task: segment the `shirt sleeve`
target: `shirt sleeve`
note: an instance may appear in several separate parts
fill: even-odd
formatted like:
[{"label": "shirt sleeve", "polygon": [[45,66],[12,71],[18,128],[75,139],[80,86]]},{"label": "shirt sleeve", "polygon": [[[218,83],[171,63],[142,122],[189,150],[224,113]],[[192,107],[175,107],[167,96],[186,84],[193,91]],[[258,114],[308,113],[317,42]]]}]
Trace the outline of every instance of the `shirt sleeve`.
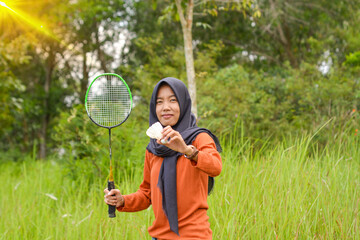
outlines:
[{"label": "shirt sleeve", "polygon": [[151,198],[150,177],[150,164],[149,153],[150,152],[146,151],[143,175],[143,181],[140,185],[139,189],[134,193],[127,195],[123,195],[125,202],[123,207],[121,207],[117,208],[118,211],[123,212],[134,212],[143,210],[148,208],[151,204]]},{"label": "shirt sleeve", "polygon": [[199,151],[198,156],[197,154],[198,158],[197,162],[193,161],[191,161],[192,165],[197,168],[198,168],[209,175],[209,176],[214,177],[218,176],[221,172],[222,168],[222,162],[221,157],[218,151],[217,151],[215,143],[211,137],[206,133],[200,133],[196,138],[193,144]]}]

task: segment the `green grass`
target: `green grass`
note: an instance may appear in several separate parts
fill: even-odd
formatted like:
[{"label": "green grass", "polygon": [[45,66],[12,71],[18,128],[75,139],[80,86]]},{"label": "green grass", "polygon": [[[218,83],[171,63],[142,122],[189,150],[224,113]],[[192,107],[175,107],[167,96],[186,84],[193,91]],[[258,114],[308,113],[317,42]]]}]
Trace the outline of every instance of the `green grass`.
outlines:
[{"label": "green grass", "polygon": [[[359,207],[360,203],[360,161],[359,139],[354,136],[335,141],[320,150],[316,147],[311,138],[297,138],[276,144],[265,143],[254,152],[255,145],[245,139],[231,135],[224,146],[223,159],[223,170],[220,176],[216,178],[215,188],[208,200],[210,208],[208,212],[214,239],[360,239]],[[40,161],[28,160],[22,163],[11,162],[0,164],[0,239],[149,239],[147,228],[153,220],[152,208],[136,213],[117,213],[116,219],[108,219],[107,208],[103,201],[103,189],[105,185],[105,178],[96,183],[90,184],[84,178],[76,182],[64,175],[60,164],[55,161]],[[142,179],[142,168],[138,167],[131,174],[122,176],[123,181],[118,187],[125,193],[135,192]]]}]

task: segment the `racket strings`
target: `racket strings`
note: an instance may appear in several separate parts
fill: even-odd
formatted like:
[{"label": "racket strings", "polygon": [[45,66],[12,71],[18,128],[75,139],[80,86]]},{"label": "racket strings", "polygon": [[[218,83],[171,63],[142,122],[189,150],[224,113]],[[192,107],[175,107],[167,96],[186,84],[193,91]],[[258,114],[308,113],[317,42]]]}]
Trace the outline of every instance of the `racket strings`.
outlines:
[{"label": "racket strings", "polygon": [[125,121],[131,110],[131,97],[127,86],[122,80],[115,76],[110,75],[106,75],[100,77],[94,82],[89,90],[87,98],[87,109],[90,117],[98,124],[107,127],[112,127],[117,125]]}]

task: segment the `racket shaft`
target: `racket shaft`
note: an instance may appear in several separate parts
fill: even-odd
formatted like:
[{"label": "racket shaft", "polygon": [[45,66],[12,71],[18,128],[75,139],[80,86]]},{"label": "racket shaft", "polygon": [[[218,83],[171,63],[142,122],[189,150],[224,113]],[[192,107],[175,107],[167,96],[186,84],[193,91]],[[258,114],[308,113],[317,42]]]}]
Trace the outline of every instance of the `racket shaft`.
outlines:
[{"label": "racket shaft", "polygon": [[[116,210],[116,206],[110,205],[108,205],[108,210],[109,218],[113,218],[116,217],[116,213],[115,215]],[[110,191],[115,188],[114,182],[112,181],[108,181],[108,190]],[[111,195],[114,196],[116,195]]]}]

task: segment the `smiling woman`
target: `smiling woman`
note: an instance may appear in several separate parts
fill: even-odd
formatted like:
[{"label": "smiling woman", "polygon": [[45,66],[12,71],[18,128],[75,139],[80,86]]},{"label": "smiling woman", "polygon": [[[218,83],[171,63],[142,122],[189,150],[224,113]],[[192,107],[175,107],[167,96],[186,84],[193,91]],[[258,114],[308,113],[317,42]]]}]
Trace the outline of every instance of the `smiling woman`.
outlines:
[{"label": "smiling woman", "polygon": [[158,119],[163,126],[174,126],[177,122],[179,118],[180,114],[180,109],[176,96],[172,90],[169,85],[162,85],[158,91],[158,95],[156,101],[156,114],[158,118]]},{"label": "smiling woman", "polygon": [[195,115],[191,111],[191,99],[187,88],[181,80],[169,77],[161,80],[155,86],[150,102],[149,122],[150,126],[157,122],[163,126],[161,139],[167,139],[165,143],[157,139],[151,139],[146,149],[144,167],[143,181],[137,192],[126,195],[122,195],[118,189],[109,190],[105,188],[105,203],[116,206],[119,212],[132,212],[144,210],[152,205],[155,217],[153,224],[148,229],[149,234],[156,239],[212,239],[212,233],[207,212],[208,208],[207,197],[212,187],[211,183],[214,177],[220,174],[222,167],[222,163],[220,155],[221,147],[216,136],[206,129],[197,127]]}]

